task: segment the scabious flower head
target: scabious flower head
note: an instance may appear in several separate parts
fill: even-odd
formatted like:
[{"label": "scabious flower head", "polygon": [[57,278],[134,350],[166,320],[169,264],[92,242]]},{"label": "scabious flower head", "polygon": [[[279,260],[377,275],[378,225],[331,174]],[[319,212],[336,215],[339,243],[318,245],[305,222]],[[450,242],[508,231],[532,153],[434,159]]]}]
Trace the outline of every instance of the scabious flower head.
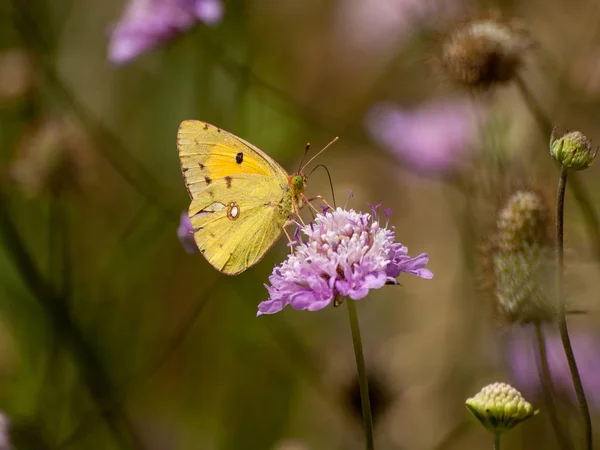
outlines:
[{"label": "scabious flower head", "polygon": [[447,172],[461,168],[468,159],[469,153],[478,142],[477,117],[479,110],[472,102],[452,100],[436,100],[421,105],[413,109],[405,109],[389,103],[380,103],[371,108],[366,119],[366,126],[373,139],[402,162],[419,171],[430,172]]},{"label": "scabious flower head", "polygon": [[183,248],[189,254],[199,253],[199,250],[194,238],[193,233],[194,230],[191,223],[188,212],[183,212],[180,218],[180,222],[177,230],[177,234]]},{"label": "scabious flower head", "polygon": [[445,76],[450,80],[460,85],[473,88],[486,89],[500,83],[505,83],[513,79],[523,63],[525,52],[532,45],[525,31],[514,24],[502,22],[496,18],[489,18],[471,20],[457,27],[447,34],[442,44],[440,59],[440,66]]},{"label": "scabious flower head", "polygon": [[550,140],[550,153],[552,157],[566,168],[574,170],[582,170],[587,168],[593,164],[599,148],[593,149],[590,142],[585,135],[578,131],[569,132],[560,138],[555,140],[554,130]]},{"label": "scabious flower head", "polygon": [[532,405],[524,399],[521,393],[508,384],[502,383],[493,383],[483,388],[474,397],[467,399],[466,404],[467,408],[472,412],[485,428],[493,432],[503,432],[509,430],[519,423],[539,413],[539,410],[534,411]]},{"label": "scabious flower head", "polygon": [[130,0],[128,7],[120,20],[112,30],[109,47],[109,59],[113,62],[119,64],[128,62],[141,54],[151,50],[160,45],[167,42],[176,36],[190,29],[199,22],[209,25],[217,24],[221,20],[223,13],[223,6],[221,0]]},{"label": "scabious flower head", "polygon": [[[543,394],[536,361],[537,355],[534,330],[528,326],[511,330],[510,339],[507,343],[506,350],[508,369],[512,376],[512,380],[517,383],[524,393],[532,398],[543,399]],[[581,329],[569,329],[571,342],[586,395],[591,409],[600,411],[600,357],[600,339],[596,336]],[[544,326],[544,332],[547,362],[554,389],[566,403],[577,404],[577,399],[560,335],[554,326]]]},{"label": "scabious flower head", "polygon": [[552,294],[546,289],[554,273],[552,259],[553,246],[550,231],[551,220],[549,211],[540,195],[530,190],[518,190],[508,197],[498,214],[495,230],[486,249],[484,269],[486,278],[489,282],[490,291],[496,310],[502,319],[510,323],[526,323],[552,320],[556,313],[556,306]]},{"label": "scabious flower head", "polygon": [[394,242],[395,235],[394,231],[381,226],[375,217],[377,208],[373,208],[373,215],[338,208],[317,216],[314,222],[302,227],[301,232],[307,239],[294,246],[294,252],[280,265],[275,267],[269,279],[271,286],[266,285],[270,298],[259,305],[258,315],[280,312],[287,304],[297,310],[317,311],[324,308],[332,302],[348,297],[353,300],[363,299],[371,289],[379,289],[387,283],[397,284],[395,278],[403,272],[430,279],[434,275],[425,267],[428,261],[428,254],[423,254],[411,259],[407,254],[407,248],[401,244]]}]

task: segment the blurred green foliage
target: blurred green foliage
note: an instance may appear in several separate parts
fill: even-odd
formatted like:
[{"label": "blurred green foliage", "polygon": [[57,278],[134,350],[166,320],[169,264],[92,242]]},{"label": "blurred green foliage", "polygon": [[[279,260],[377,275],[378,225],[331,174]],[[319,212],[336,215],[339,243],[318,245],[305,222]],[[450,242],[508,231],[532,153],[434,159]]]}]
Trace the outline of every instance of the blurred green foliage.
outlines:
[{"label": "blurred green foliage", "polygon": [[[354,49],[351,37],[378,29],[375,22],[360,28],[338,28],[342,10],[355,1],[229,0],[222,24],[212,28],[201,25],[125,66],[112,65],[106,58],[109,30],[125,6],[122,1],[52,2],[41,0],[6,0],[0,7],[0,52],[18,48],[31,56],[32,89],[19,100],[0,102],[1,221],[0,280],[0,408],[10,417],[15,448],[20,449],[349,449],[362,448],[360,417],[350,401],[355,371],[346,312],[337,307],[314,313],[289,311],[256,319],[256,305],[268,295],[263,286],[272,268],[288,251],[282,242],[259,265],[234,278],[218,274],[200,255],[185,255],[175,234],[180,213],[189,205],[177,158],[175,134],[181,120],[194,118],[213,123],[259,146],[290,170],[297,166],[307,140],[317,149],[338,134],[342,139],[320,158],[332,172],[335,192],[343,205],[351,188],[357,195],[347,205],[361,210],[381,200],[397,212],[392,217],[399,239],[417,253],[429,252],[435,280],[401,279],[403,286],[385,288],[359,304],[368,368],[389,397],[376,425],[377,448],[477,448],[489,444],[464,411],[464,400],[486,382],[509,377],[502,364],[502,336],[476,290],[476,247],[486,230],[478,226],[493,213],[493,202],[475,198],[499,175],[489,167],[496,151],[511,161],[509,184],[533,182],[552,195],[556,180],[545,142],[528,110],[513,87],[481,96],[491,120],[482,130],[485,167],[454,177],[418,176],[371,143],[364,129],[364,114],[375,101],[387,100],[410,106],[438,96],[475,97],[439,82],[430,64],[439,35],[449,24],[421,21],[404,39],[393,38],[385,51]],[[600,49],[597,27],[563,26],[566,14],[576,23],[587,18],[593,2],[487,2],[457,3],[460,13],[492,7],[523,17],[540,45],[524,75],[550,116],[563,127],[585,128],[590,135],[600,132],[596,119],[600,90],[571,72],[575,63],[592,75]],[[10,168],[22,150],[24,136],[35,136],[36,127],[52,117],[68,122],[76,131],[60,144],[74,148],[73,158],[88,158],[82,166],[67,166],[59,175],[67,187],[30,193],[10,176]],[[597,273],[584,223],[573,201],[568,201],[568,237],[581,273]],[[506,448],[554,448],[555,444],[543,413],[507,438]],[[585,285],[580,300],[588,313],[577,324],[591,328],[598,322],[592,299],[598,286]],[[317,171],[309,183],[309,193],[329,196],[329,181]],[[597,214],[597,176],[586,173],[581,177]],[[409,0],[381,1],[372,4],[398,15]]]}]

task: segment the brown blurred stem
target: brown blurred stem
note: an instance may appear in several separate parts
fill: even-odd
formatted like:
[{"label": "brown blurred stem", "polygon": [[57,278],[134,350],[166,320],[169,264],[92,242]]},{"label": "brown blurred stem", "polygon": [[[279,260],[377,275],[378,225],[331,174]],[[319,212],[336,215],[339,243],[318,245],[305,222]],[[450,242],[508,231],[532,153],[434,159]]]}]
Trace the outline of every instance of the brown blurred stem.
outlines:
[{"label": "brown blurred stem", "polygon": [[563,450],[572,450],[572,443],[563,428],[558,416],[554,399],[554,388],[548,363],[545,338],[541,324],[537,321],[534,325],[536,340],[536,345],[537,355],[536,360],[538,373],[544,397],[544,401],[546,406],[551,424],[556,436],[559,447]]},{"label": "brown blurred stem", "polygon": [[[600,219],[597,212],[594,208],[588,192],[577,176],[574,173],[570,178],[570,184],[576,201],[581,210],[587,226],[587,230],[593,244],[593,249],[597,260],[600,261]],[[519,75],[515,79],[515,83],[529,110],[533,116],[544,138],[547,139],[551,136],[553,128],[552,122],[546,113],[542,109],[525,82]]]},{"label": "brown blurred stem", "polygon": [[584,422],[585,434],[585,446],[586,450],[593,450],[592,423],[588,405],[583,386],[570,340],[565,311],[564,284],[563,276],[564,274],[564,205],[567,182],[568,169],[561,165],[557,196],[556,240],[556,286],[555,288],[559,307],[558,322],[559,329],[564,349],[582,417]]},{"label": "brown blurred stem", "polygon": [[371,410],[367,375],[365,363],[356,305],[354,300],[347,299],[347,303],[352,334],[353,343],[358,375],[361,401],[363,422],[365,437],[365,446],[366,450],[374,450],[373,429],[372,411]]}]

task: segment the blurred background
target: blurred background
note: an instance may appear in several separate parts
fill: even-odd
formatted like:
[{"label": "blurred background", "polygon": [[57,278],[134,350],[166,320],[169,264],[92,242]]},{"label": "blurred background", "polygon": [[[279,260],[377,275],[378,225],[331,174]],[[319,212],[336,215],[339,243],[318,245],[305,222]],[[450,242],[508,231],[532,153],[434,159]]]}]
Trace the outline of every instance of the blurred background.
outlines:
[{"label": "blurred background", "polygon": [[[481,249],[494,231],[498,209],[513,189],[532,189],[553,205],[558,173],[547,151],[550,136],[541,115],[562,131],[578,129],[592,139],[600,137],[600,9],[597,1],[339,0],[94,0],[86,1],[2,0],[0,7],[0,408],[5,414],[0,426],[17,449],[241,449],[306,450],[363,448],[359,395],[347,311],[332,307],[313,313],[291,310],[256,318],[257,304],[268,297],[264,285],[274,265],[284,260],[287,248],[282,239],[260,264],[233,278],[219,274],[199,254],[187,252],[176,232],[189,201],[177,158],[176,131],[181,120],[198,119],[217,125],[257,145],[289,171],[295,171],[307,141],[316,152],[337,135],[341,139],[317,160],[329,168],[338,204],[365,211],[378,202],[394,210],[389,223],[412,256],[428,252],[433,281],[402,275],[400,284],[375,291],[358,304],[375,418],[376,449],[472,449],[490,446],[490,435],[469,416],[463,401],[494,380],[513,383],[541,413],[506,436],[507,448],[559,448],[541,395],[530,327],[500,320],[482,288]],[[597,334],[599,181],[596,166],[577,174],[578,198],[567,193],[566,240],[569,305],[578,312],[569,321],[595,423],[600,402],[600,347]],[[449,81],[439,64],[440,47],[453,28],[482,14],[517,22],[532,41],[519,55],[519,79],[486,89],[461,89]],[[555,328],[549,324],[547,338],[562,424],[578,443],[582,428]],[[326,173],[318,169],[309,180],[308,194],[333,198]]]}]

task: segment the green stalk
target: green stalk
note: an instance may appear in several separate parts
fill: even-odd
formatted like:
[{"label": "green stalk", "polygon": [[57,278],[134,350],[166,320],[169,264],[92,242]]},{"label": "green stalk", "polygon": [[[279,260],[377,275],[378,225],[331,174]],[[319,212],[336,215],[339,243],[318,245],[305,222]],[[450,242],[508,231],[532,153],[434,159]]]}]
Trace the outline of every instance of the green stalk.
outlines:
[{"label": "green stalk", "polygon": [[[572,175],[571,180],[571,188],[576,201],[583,215],[589,236],[591,240],[596,259],[600,261],[600,218],[594,207],[594,204],[587,189],[578,177]],[[547,140],[552,133],[553,128],[551,120],[541,107],[523,79],[518,75],[514,81],[528,109],[534,118],[544,139]]]},{"label": "green stalk", "polygon": [[500,442],[501,432],[497,431],[494,431],[494,439],[493,450],[500,450]]},{"label": "green stalk", "polygon": [[593,450],[592,425],[591,418],[587,401],[570,340],[566,318],[564,295],[564,282],[563,278],[564,266],[564,204],[567,181],[568,168],[561,166],[557,197],[556,248],[556,292],[559,309],[558,320],[558,324],[561,337],[570,372],[577,398],[580,411],[584,421],[585,435],[585,446],[586,450]]},{"label": "green stalk", "polygon": [[348,307],[349,317],[352,334],[353,345],[355,355],[359,382],[362,412],[364,430],[365,434],[366,450],[374,450],[373,429],[373,422],[368,387],[368,382],[365,363],[356,305],[354,300],[346,300]]}]

